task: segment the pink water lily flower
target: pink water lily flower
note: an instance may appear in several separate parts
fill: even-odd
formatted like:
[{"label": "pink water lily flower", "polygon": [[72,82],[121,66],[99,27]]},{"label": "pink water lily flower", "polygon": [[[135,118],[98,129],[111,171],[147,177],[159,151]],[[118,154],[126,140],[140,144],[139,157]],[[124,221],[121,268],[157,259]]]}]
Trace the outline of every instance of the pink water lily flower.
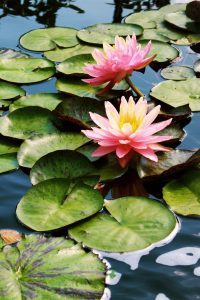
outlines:
[{"label": "pink water lily flower", "polygon": [[105,102],[105,106],[107,118],[95,113],[90,113],[91,119],[100,127],[94,127],[90,130],[81,130],[88,138],[92,139],[100,146],[93,152],[92,156],[97,157],[103,156],[112,152],[116,152],[119,162],[122,167],[125,167],[134,154],[137,153],[153,161],[157,162],[158,158],[154,151],[169,151],[170,149],[158,144],[161,142],[166,141],[172,138],[172,136],[154,135],[156,133],[160,131],[170,124],[172,119],[152,124],[160,112],[160,104],[147,113],[148,108],[147,101],[141,97],[136,104],[131,96],[127,102],[124,96],[121,99],[120,109],[119,113],[113,105],[109,102]]},{"label": "pink water lily flower", "polygon": [[141,45],[137,43],[136,37],[134,34],[131,39],[130,35],[126,37],[126,40],[121,37],[117,36],[115,38],[115,43],[114,47],[104,42],[103,46],[104,52],[96,49],[91,53],[97,64],[89,64],[84,67],[84,71],[92,77],[95,78],[87,79],[83,79],[83,81],[92,85],[100,85],[105,83],[109,83],[101,92],[101,93],[105,92],[109,90],[117,83],[118,83],[128,75],[132,74],[133,71],[141,69],[147,65],[153,60],[154,56],[146,57],[151,48],[151,41],[141,50]]}]

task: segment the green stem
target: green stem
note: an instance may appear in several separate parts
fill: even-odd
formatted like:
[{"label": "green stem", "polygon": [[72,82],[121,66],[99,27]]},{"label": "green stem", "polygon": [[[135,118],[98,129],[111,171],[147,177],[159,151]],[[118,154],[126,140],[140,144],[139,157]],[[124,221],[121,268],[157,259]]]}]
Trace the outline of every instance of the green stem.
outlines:
[{"label": "green stem", "polygon": [[125,79],[126,81],[136,94],[141,97],[144,97],[143,93],[134,85],[129,76],[126,76]]}]

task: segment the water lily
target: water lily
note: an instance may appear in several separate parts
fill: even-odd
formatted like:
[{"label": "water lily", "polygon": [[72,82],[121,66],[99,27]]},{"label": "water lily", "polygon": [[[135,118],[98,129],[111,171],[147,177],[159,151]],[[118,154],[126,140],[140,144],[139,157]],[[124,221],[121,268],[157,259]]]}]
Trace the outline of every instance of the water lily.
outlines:
[{"label": "water lily", "polygon": [[153,161],[157,162],[158,158],[154,151],[169,151],[170,149],[159,144],[161,142],[166,141],[172,138],[172,136],[154,135],[156,133],[162,130],[170,124],[172,119],[152,124],[160,112],[160,104],[148,112],[148,108],[147,101],[141,97],[136,104],[131,96],[127,102],[124,96],[121,99],[120,109],[119,113],[113,105],[108,101],[105,102],[105,106],[107,118],[95,113],[90,112],[90,117],[98,127],[94,127],[90,130],[81,130],[88,138],[92,139],[100,146],[93,152],[92,156],[97,157],[103,156],[112,152],[116,152],[119,162],[122,167],[125,167],[135,153],[137,153]]},{"label": "water lily", "polygon": [[[108,83],[104,89],[99,92],[101,93],[106,92],[112,88],[115,84],[120,82],[123,78],[128,79],[128,76],[131,75],[134,70],[138,70],[143,68],[147,65],[153,60],[154,56],[146,57],[149,52],[151,48],[151,41],[141,50],[141,45],[137,43],[136,36],[132,34],[132,37],[128,36],[124,39],[118,36],[115,37],[115,42],[114,47],[106,43],[103,44],[103,48],[104,52],[96,49],[91,53],[97,64],[89,64],[84,67],[84,71],[92,77],[94,78],[87,79],[83,79],[83,81],[92,85],[101,85],[105,83]],[[142,95],[140,91],[131,83],[131,86],[137,94]],[[131,80],[128,80],[129,85]]]}]

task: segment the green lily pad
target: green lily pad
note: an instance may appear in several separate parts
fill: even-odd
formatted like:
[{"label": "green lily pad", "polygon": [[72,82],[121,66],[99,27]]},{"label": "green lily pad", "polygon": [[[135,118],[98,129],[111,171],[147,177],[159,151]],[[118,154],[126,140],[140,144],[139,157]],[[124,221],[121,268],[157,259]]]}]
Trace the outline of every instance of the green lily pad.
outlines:
[{"label": "green lily pad", "polygon": [[17,207],[16,214],[18,219],[29,228],[38,231],[49,231],[58,229],[84,219],[98,212],[103,206],[103,199],[98,191],[84,184],[77,184],[73,187],[69,180],[63,179],[51,179],[43,181],[32,187],[23,198],[22,198]]},{"label": "green lily pad", "polygon": [[155,40],[164,42],[168,42],[170,39],[167,37],[158,32],[156,29],[145,29],[143,33],[139,39],[139,41],[144,40],[142,39],[147,40]]},{"label": "green lily pad", "polygon": [[163,22],[162,24],[158,24],[161,25],[155,30],[160,34],[161,34],[169,39],[173,41],[178,40],[185,38],[185,32],[174,28],[174,27],[169,25],[167,22]]},{"label": "green lily pad", "polygon": [[[154,61],[156,61],[160,63],[174,60],[175,58],[179,56],[179,51],[174,47],[164,42],[159,41],[155,40],[152,40],[152,47],[149,53],[149,55],[156,55],[154,59]],[[147,44],[148,40],[141,40],[140,43],[143,47],[144,46]]]},{"label": "green lily pad", "polygon": [[176,3],[174,4],[169,4],[162,7],[158,10],[158,13],[166,14],[180,11],[185,11],[186,7],[186,4],[182,3]]},{"label": "green lily pad", "polygon": [[84,251],[79,245],[75,245],[72,240],[67,240],[62,237],[47,237],[40,235],[35,235],[31,234],[24,238],[14,246],[6,245],[0,253],[0,296],[1,300],[28,299],[57,299],[61,300],[73,298],[83,300],[92,299],[97,300],[101,298],[104,289],[105,273],[106,266],[97,256],[91,252]]},{"label": "green lily pad", "polygon": [[68,78],[66,79],[58,79],[56,82],[56,88],[60,91],[73,95],[80,97],[92,98],[98,100],[106,100],[116,98],[118,95],[119,97],[120,89],[118,93],[117,86],[119,86],[122,90],[126,89],[120,83],[115,85],[114,89],[108,92],[101,95],[97,95],[98,92],[103,89],[104,86],[92,86],[86,83],[85,83],[79,79],[75,78]]},{"label": "green lily pad", "polygon": [[19,143],[18,143],[14,140],[9,139],[6,137],[0,135],[0,155],[10,153],[16,153],[18,151],[19,147]]},{"label": "green lily pad", "polygon": [[29,56],[29,55],[20,51],[19,51],[12,49],[5,48],[1,48],[0,51],[0,59],[3,58],[9,59],[16,58],[28,58]]},{"label": "green lily pad", "polygon": [[0,118],[0,132],[2,135],[19,139],[26,139],[33,135],[45,133],[52,133],[59,132],[55,125],[58,121],[56,117],[48,110],[43,108],[37,107],[25,107],[16,110],[7,115]]},{"label": "green lily pad", "polygon": [[38,160],[43,156],[49,153],[59,150],[75,150],[85,144],[90,140],[83,135],[84,134],[70,132],[66,133],[59,132],[61,133],[48,134],[35,136],[31,138],[26,140],[22,143],[18,152],[18,161],[21,166],[29,168],[33,167],[37,160]]},{"label": "green lily pad", "polygon": [[14,170],[18,169],[19,165],[17,159],[17,154],[15,153],[8,153],[6,154],[1,154],[0,157],[0,174],[3,173]]},{"label": "green lily pad", "polygon": [[4,82],[0,82],[0,99],[4,99],[4,100],[8,99],[12,99],[16,98],[20,96],[24,96],[25,95],[25,91],[20,87],[13,84]]},{"label": "green lily pad", "polygon": [[39,82],[47,79],[53,76],[55,72],[55,68],[54,63],[45,59],[37,58],[14,58],[12,59],[0,59],[0,79],[2,79],[6,81],[17,83],[30,83]]},{"label": "green lily pad", "polygon": [[173,230],[176,224],[176,220],[173,214],[162,204],[154,200],[143,197],[123,197],[125,198],[120,198],[110,201],[106,201],[105,207],[111,215],[100,213],[79,225],[75,226],[71,229],[69,231],[70,236],[77,241],[81,242],[86,246],[103,251],[114,252],[123,252],[141,250],[167,237]]},{"label": "green lily pad", "polygon": [[195,77],[195,73],[193,69],[189,67],[185,66],[170,66],[172,67],[168,67],[161,70],[161,76],[166,79],[177,80],[186,80],[186,79]]},{"label": "green lily pad", "polygon": [[35,185],[40,182],[48,179],[57,178],[63,178],[71,180],[81,180],[83,181],[86,176],[91,173],[95,172],[95,168],[91,162],[84,156],[78,152],[66,150],[60,150],[48,154],[40,158],[35,164],[31,170],[30,175],[31,182]]},{"label": "green lily pad", "polygon": [[128,24],[136,24],[141,26],[145,29],[149,29],[156,28],[156,24],[155,20],[157,19],[159,15],[158,11],[154,10],[149,10],[151,11],[146,11],[142,12],[134,13],[125,18],[125,23]]},{"label": "green lily pad", "polygon": [[163,188],[163,196],[165,200],[172,210],[178,213],[185,216],[189,215],[193,215],[200,216],[200,193],[199,189],[200,173],[200,169],[193,169],[189,170],[183,175],[177,179],[170,182]]},{"label": "green lily pad", "polygon": [[55,48],[54,50],[48,51],[44,53],[45,57],[52,61],[57,62],[63,62],[63,61],[76,55],[85,54],[90,54],[96,48],[102,49],[101,47],[97,47],[95,46],[78,44],[74,47],[66,48]]},{"label": "green lily pad", "polygon": [[48,110],[52,111],[62,102],[63,98],[62,96],[56,93],[39,93],[37,94],[33,94],[22,97],[14,102],[15,103],[11,104],[9,109],[11,112],[15,110],[20,108],[32,106],[36,106],[48,109]]},{"label": "green lily pad", "polygon": [[20,39],[20,44],[25,48],[29,50],[36,51],[47,51],[56,48],[56,46],[67,48],[68,47],[72,47],[78,44],[78,41],[76,36],[77,30],[72,28],[62,27],[56,27],[52,28],[48,28],[40,29],[33,30],[23,35]]},{"label": "green lily pad", "polygon": [[165,21],[166,21],[170,24],[177,27],[178,28],[189,31],[189,32],[200,33],[200,26],[199,22],[196,22],[191,19],[187,17],[184,11],[180,11],[178,12],[170,13],[165,15]]},{"label": "green lily pad", "polygon": [[97,101],[93,99],[81,97],[71,96],[69,96],[64,99],[62,103],[58,106],[56,110],[56,114],[62,119],[76,124],[84,128],[90,128],[90,125],[93,124],[93,123],[90,117],[89,112],[93,112],[97,113],[101,115],[105,115],[105,109],[103,103],[99,101]]},{"label": "green lily pad", "polygon": [[57,71],[58,71],[67,75],[80,75],[87,74],[84,70],[83,68],[87,65],[85,64],[92,64],[96,63],[96,62],[91,55],[92,54],[79,54],[81,55],[72,56],[72,57],[67,59],[56,67]]},{"label": "green lily pad", "polygon": [[193,78],[182,81],[176,81],[170,80],[164,81],[159,84],[153,88],[150,94],[150,95],[159,100],[174,107],[178,107],[184,105],[189,104],[190,107],[192,111],[199,111],[200,109],[200,90],[199,79],[197,78]]},{"label": "green lily pad", "polygon": [[0,109],[8,108],[9,106],[12,102],[13,101],[5,100],[1,100],[0,98]]},{"label": "green lily pad", "polygon": [[88,144],[82,146],[76,150],[78,152],[82,154],[86,157],[92,162],[96,161],[100,159],[100,157],[92,157],[92,153],[96,150],[97,147],[96,144],[92,143],[88,143]]},{"label": "green lily pad", "polygon": [[141,35],[143,31],[143,29],[141,26],[133,24],[122,24],[114,23],[116,24],[108,23],[100,23],[95,25],[87,27],[87,28],[79,30],[77,34],[78,38],[83,41],[90,44],[102,44],[106,42],[110,44],[114,44],[115,38],[115,36],[125,36],[134,34],[137,36]]},{"label": "green lily pad", "polygon": [[194,67],[194,71],[197,73],[200,73],[200,59],[198,59],[194,64],[193,69]]}]

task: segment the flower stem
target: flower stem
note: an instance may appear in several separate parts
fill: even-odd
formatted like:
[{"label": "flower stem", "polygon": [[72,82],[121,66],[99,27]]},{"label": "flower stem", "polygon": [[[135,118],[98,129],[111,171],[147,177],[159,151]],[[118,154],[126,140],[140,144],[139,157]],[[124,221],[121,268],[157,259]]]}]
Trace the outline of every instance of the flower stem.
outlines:
[{"label": "flower stem", "polygon": [[136,94],[141,97],[144,97],[143,93],[134,85],[129,76],[126,76],[125,79],[126,81]]}]

